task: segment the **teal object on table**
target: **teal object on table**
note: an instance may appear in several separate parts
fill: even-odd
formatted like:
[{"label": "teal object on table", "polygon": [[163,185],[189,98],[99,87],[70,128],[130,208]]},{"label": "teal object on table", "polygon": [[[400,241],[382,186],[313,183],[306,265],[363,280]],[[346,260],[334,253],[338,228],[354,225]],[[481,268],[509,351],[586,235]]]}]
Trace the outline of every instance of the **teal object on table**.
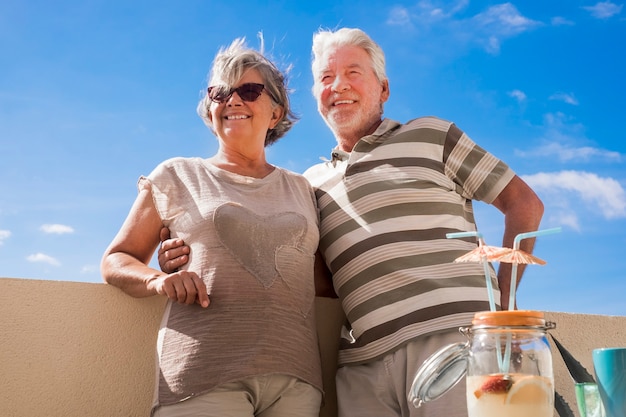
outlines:
[{"label": "teal object on table", "polygon": [[626,417],[626,347],[621,348],[610,348],[594,349],[592,353],[593,359],[594,369],[598,386],[607,417]]}]

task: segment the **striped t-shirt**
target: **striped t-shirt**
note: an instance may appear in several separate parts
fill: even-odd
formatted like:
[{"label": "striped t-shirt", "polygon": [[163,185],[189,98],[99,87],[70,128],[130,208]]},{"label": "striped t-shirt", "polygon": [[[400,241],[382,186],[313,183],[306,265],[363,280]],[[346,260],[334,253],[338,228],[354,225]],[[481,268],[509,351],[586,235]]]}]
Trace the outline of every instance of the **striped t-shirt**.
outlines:
[{"label": "striped t-shirt", "polygon": [[[476,248],[476,238],[448,239],[446,233],[476,230],[471,200],[480,200],[490,204],[515,175],[505,163],[483,150],[452,123],[433,117],[423,117],[401,124],[386,118],[374,133],[361,139],[350,154],[334,149],[332,160],[312,167],[304,173],[315,189],[321,216],[320,233],[320,248],[333,277],[333,283],[348,320],[342,335],[339,356],[339,365],[363,363],[385,355],[419,336],[470,324],[475,312],[489,310],[489,300],[483,266],[478,263],[454,263],[456,258]],[[491,267],[491,281],[496,290],[495,299],[500,300],[495,273]]]}]

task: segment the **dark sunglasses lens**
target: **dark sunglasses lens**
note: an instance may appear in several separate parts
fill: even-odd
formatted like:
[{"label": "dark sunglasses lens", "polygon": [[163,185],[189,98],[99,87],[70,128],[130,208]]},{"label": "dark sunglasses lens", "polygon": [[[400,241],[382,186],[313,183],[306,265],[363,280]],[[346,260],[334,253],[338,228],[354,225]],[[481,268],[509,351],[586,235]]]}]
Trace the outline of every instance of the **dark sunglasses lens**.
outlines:
[{"label": "dark sunglasses lens", "polygon": [[264,88],[264,84],[250,83],[246,83],[232,90],[225,86],[210,86],[207,91],[209,99],[217,103],[222,103],[227,101],[235,91],[243,101],[251,102],[256,101],[261,94]]},{"label": "dark sunglasses lens", "polygon": [[232,94],[226,86],[212,86],[208,88],[208,95],[211,100],[215,102],[220,103],[225,102],[230,96]]},{"label": "dark sunglasses lens", "polygon": [[242,100],[252,102],[258,99],[261,94],[263,90],[264,86],[263,84],[247,83],[248,84],[244,84],[236,89],[235,90]]}]

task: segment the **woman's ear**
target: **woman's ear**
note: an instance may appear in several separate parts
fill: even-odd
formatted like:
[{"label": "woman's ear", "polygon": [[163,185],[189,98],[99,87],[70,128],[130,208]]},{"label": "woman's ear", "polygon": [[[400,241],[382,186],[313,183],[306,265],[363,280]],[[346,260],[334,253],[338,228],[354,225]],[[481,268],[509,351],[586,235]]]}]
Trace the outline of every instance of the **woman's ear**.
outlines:
[{"label": "woman's ear", "polygon": [[211,125],[213,124],[212,115],[211,111],[210,110],[212,104],[210,101],[209,106],[206,107],[207,117],[211,124]]},{"label": "woman's ear", "polygon": [[273,108],[272,113],[272,117],[270,121],[270,127],[268,128],[272,129],[275,128],[277,124],[281,121],[284,115],[284,111],[283,107],[279,106],[277,106]]}]

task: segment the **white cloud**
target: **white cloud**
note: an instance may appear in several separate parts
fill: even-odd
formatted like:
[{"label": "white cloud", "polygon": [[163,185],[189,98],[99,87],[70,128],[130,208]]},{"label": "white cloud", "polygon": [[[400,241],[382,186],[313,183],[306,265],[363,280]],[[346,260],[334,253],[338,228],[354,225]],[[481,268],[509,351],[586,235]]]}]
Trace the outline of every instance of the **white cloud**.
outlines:
[{"label": "white cloud", "polygon": [[391,10],[387,19],[387,24],[399,26],[406,26],[411,24],[411,18],[409,12],[405,7],[399,6],[394,6]]},{"label": "white cloud", "polygon": [[516,155],[523,157],[538,157],[551,158],[555,157],[561,162],[589,162],[593,160],[600,160],[606,162],[613,162],[617,163],[621,162],[623,158],[620,153],[603,149],[586,146],[578,147],[563,145],[557,142],[552,142],[529,151],[515,151]]},{"label": "white cloud", "polygon": [[484,27],[491,27],[494,32],[504,34],[515,34],[523,32],[537,26],[538,23],[521,15],[513,4],[509,3],[505,3],[489,7],[486,11],[475,16],[473,20]]},{"label": "white cloud", "polygon": [[540,173],[532,175],[524,176],[524,180],[538,193],[544,192],[548,198],[548,202],[558,202],[562,205],[564,201],[571,202],[568,207],[577,207],[577,203],[582,200],[590,206],[593,212],[599,212],[606,219],[626,218],[626,192],[619,182],[612,178],[603,178],[594,173],[579,171],[563,171],[554,173]]},{"label": "white cloud", "polygon": [[582,8],[590,12],[593,17],[600,19],[607,19],[617,14],[621,13],[623,5],[618,5],[609,1],[602,2],[598,2],[593,6],[587,6]]},{"label": "white cloud", "polygon": [[564,227],[568,227],[572,229],[577,231],[581,231],[581,228],[578,217],[574,212],[562,211],[557,211],[549,215],[550,224],[558,224]]},{"label": "white cloud", "polygon": [[439,24],[447,28],[453,20],[454,15],[466,7],[469,0],[464,0],[458,1],[454,4],[445,3],[444,5],[447,9],[438,6],[427,0],[419,1],[414,7],[396,6],[392,7],[388,15],[386,23],[395,26],[401,26],[407,28],[418,28],[421,32],[425,32]]},{"label": "white cloud", "polygon": [[560,93],[556,93],[549,97],[550,100],[555,100],[562,101],[568,104],[574,105],[578,105],[579,103],[577,99],[575,97],[573,93],[566,93],[558,92]]},{"label": "white cloud", "polygon": [[417,30],[423,35],[430,34],[439,38],[443,43],[448,44],[453,48],[463,48],[478,45],[491,53],[498,53],[504,40],[542,25],[542,23],[525,17],[510,3],[505,3],[489,7],[482,12],[468,17],[463,16],[462,12],[467,8],[469,0],[462,0],[451,3],[447,2],[423,0],[411,7],[396,6],[390,10],[387,20],[387,24]]},{"label": "white cloud", "polygon": [[585,163],[592,162],[615,163],[621,163],[624,159],[624,155],[618,152],[586,145],[581,146],[577,144],[593,142],[584,136],[585,129],[583,125],[576,123],[572,123],[572,119],[561,113],[549,113],[544,116],[544,123],[545,133],[543,139],[544,144],[532,150],[515,150],[515,154],[522,157],[556,158],[560,162],[572,162]]},{"label": "white cloud", "polygon": [[508,93],[510,97],[511,97],[515,98],[518,102],[522,102],[526,100],[527,97],[525,93],[520,90],[517,90],[517,89]]},{"label": "white cloud", "polygon": [[571,26],[575,25],[575,23],[565,18],[560,16],[556,16],[551,19],[551,24],[555,26],[560,26],[567,25]]},{"label": "white cloud", "polygon": [[92,265],[84,265],[81,269],[81,274],[89,274],[100,271],[97,265],[90,264]]},{"label": "white cloud", "polygon": [[51,234],[69,234],[74,233],[74,229],[71,227],[66,225],[58,224],[45,224],[40,227],[40,228],[44,233]]},{"label": "white cloud", "polygon": [[499,38],[495,36],[489,36],[483,44],[483,45],[488,53],[494,54],[498,54],[500,52],[501,46],[501,42]]},{"label": "white cloud", "polygon": [[46,255],[42,253],[37,253],[35,254],[30,255],[26,258],[28,262],[39,263],[46,263],[52,266],[61,266],[61,264],[58,260],[53,257]]},{"label": "white cloud", "polygon": [[519,34],[533,29],[541,25],[541,23],[527,18],[520,14],[514,5],[510,3],[506,3],[492,6],[485,11],[473,17],[471,23],[476,26],[479,33],[482,32],[485,37],[483,43],[489,53],[498,53],[503,39],[515,36]]},{"label": "white cloud", "polygon": [[11,236],[11,232],[8,230],[0,230],[0,245],[1,245],[5,242],[3,241],[7,239]]},{"label": "white cloud", "polygon": [[548,128],[563,128],[567,122],[572,119],[561,112],[557,112],[555,113],[548,113],[544,115],[544,122]]}]

